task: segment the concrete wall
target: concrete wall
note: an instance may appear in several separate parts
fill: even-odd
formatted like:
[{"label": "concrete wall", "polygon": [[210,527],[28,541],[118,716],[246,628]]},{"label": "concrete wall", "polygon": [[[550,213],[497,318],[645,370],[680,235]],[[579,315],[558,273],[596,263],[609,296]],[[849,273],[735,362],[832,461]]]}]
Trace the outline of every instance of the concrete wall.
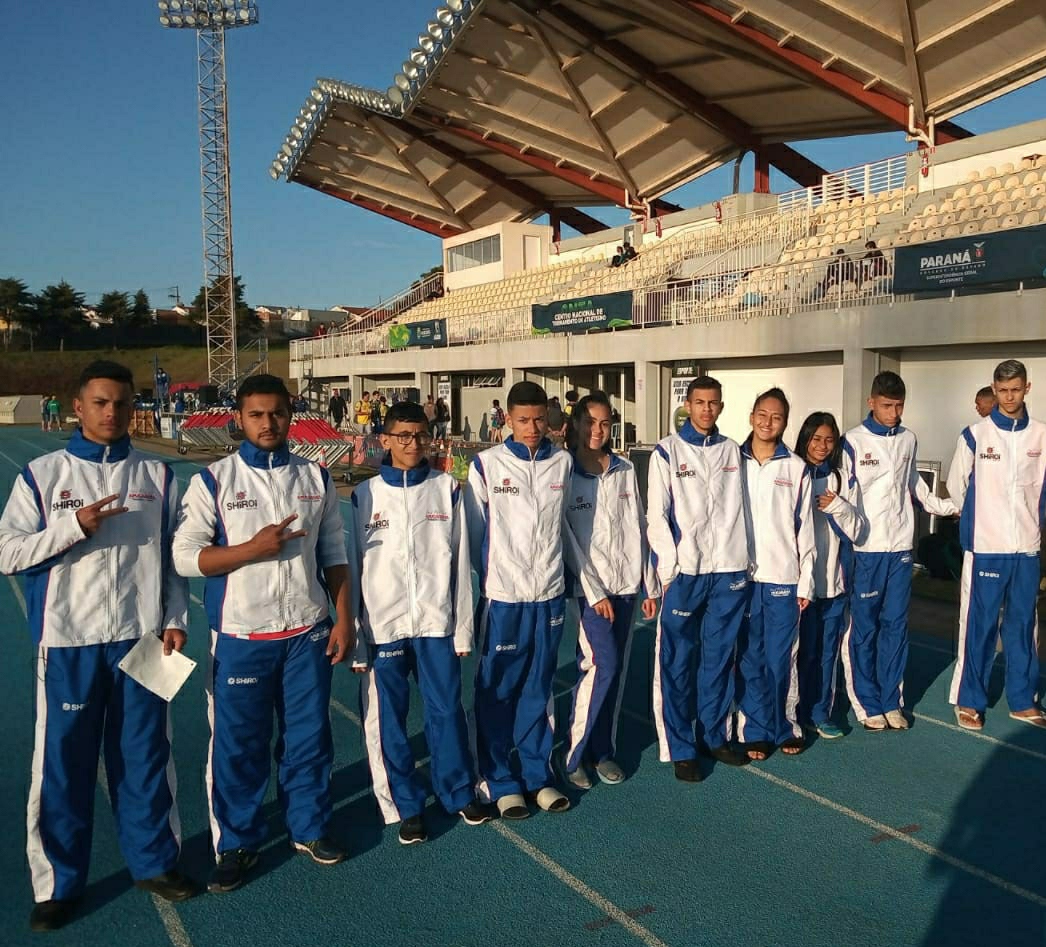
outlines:
[{"label": "concrete wall", "polygon": [[[551,240],[551,228],[546,226],[505,222],[488,226],[443,241],[444,285],[449,290],[459,289],[501,280],[521,272],[526,268],[532,269],[548,265]],[[452,273],[448,266],[449,249],[499,234],[501,238],[501,261],[474,267]],[[524,266],[524,242],[526,236],[539,238],[540,246],[540,259],[528,267]]]}]

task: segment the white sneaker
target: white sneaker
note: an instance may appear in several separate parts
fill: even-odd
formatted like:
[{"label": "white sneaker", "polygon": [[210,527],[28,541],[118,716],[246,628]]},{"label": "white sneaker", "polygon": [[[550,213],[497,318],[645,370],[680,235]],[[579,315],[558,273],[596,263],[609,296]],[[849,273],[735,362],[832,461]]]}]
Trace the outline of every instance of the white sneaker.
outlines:
[{"label": "white sneaker", "polygon": [[880,714],[867,717],[863,722],[863,726],[865,730],[875,732],[883,732],[889,730],[890,726],[885,715]]},{"label": "white sneaker", "polygon": [[891,729],[902,730],[908,730],[910,725],[908,720],[900,709],[896,709],[885,713],[885,719]]}]

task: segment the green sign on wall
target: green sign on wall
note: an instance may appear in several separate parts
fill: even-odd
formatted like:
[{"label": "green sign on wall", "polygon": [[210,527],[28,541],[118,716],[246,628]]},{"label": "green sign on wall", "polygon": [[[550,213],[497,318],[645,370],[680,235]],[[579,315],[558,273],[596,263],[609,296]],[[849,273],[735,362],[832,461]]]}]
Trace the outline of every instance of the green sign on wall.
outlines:
[{"label": "green sign on wall", "polygon": [[558,332],[584,332],[594,329],[606,329],[632,327],[632,311],[633,295],[631,290],[565,300],[561,300],[548,304],[536,304],[532,306],[533,335],[542,335]]},{"label": "green sign on wall", "polygon": [[395,349],[401,349],[409,347],[442,347],[448,344],[447,340],[446,319],[439,319],[407,324],[390,326],[389,331],[390,348]]}]

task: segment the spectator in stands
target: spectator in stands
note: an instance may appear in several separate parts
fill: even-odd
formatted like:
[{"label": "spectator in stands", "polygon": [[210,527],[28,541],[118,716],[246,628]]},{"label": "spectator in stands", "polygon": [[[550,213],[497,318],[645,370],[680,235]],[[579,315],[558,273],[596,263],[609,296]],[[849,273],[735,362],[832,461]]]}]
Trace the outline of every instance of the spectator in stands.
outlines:
[{"label": "spectator in stands", "polygon": [[870,240],[865,243],[866,252],[861,260],[858,276],[861,281],[872,280],[887,274],[887,261],[883,253],[877,246],[875,241]]},{"label": "spectator in stands", "polygon": [[340,430],[344,418],[347,410],[347,404],[344,398],[338,389],[335,389],[329,402],[328,412],[333,422],[333,425],[336,430]]},{"label": "spectator in stands", "polygon": [[620,267],[626,260],[624,253],[624,249],[622,246],[618,246],[610,264],[611,267]]},{"label": "spectator in stands", "polygon": [[442,397],[436,400],[435,411],[435,424],[434,435],[436,440],[442,444],[447,441],[450,418],[450,409]]},{"label": "spectator in stands", "polygon": [[320,323],[317,329],[316,333],[316,337],[324,337],[327,333],[327,327],[325,323]]},{"label": "spectator in stands", "polygon": [[436,414],[436,406],[432,394],[428,394],[423,410],[428,423],[430,436],[435,436]]},{"label": "spectator in stands", "polygon": [[622,262],[626,263],[638,256],[637,252],[627,240],[622,249]]},{"label": "spectator in stands", "polygon": [[982,418],[988,417],[991,413],[996,404],[995,395],[992,386],[985,386],[976,392],[975,401],[975,409],[978,415]]},{"label": "spectator in stands", "polygon": [[846,258],[845,250],[839,248],[827,266],[823,280],[816,286],[810,301],[816,301],[825,298],[831,289],[836,286],[840,287],[846,282],[853,280],[853,262]]},{"label": "spectator in stands", "polygon": [[548,435],[551,439],[555,447],[561,448],[565,446],[565,442],[568,422],[567,417],[563,411],[558,397],[554,396],[548,402]]},{"label": "spectator in stands", "polygon": [[501,443],[503,436],[503,429],[505,425],[506,419],[505,413],[500,404],[498,399],[493,399],[490,415],[490,439],[492,443]]},{"label": "spectator in stands", "polygon": [[175,396],[173,408],[175,414],[183,414],[186,410],[186,405],[184,392],[180,391]]},{"label": "spectator in stands", "polygon": [[365,432],[367,427],[370,423],[371,417],[370,392],[365,390],[361,397],[356,403],[354,408],[356,424]]},{"label": "spectator in stands", "polygon": [[47,423],[47,430],[51,431],[57,428],[58,432],[62,430],[60,415],[60,403],[57,398],[57,394],[52,394],[47,403],[47,410],[48,414]]},{"label": "spectator in stands", "polygon": [[567,403],[563,410],[568,419],[572,418],[574,410],[578,402],[579,395],[577,391],[573,389],[566,392],[565,397]]}]

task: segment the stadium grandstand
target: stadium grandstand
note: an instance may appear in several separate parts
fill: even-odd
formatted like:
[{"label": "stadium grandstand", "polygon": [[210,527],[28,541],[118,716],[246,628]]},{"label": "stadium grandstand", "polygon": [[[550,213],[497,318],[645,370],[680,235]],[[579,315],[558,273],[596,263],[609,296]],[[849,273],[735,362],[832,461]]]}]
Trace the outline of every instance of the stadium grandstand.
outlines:
[{"label": "stadium grandstand", "polygon": [[[1046,371],[1046,119],[974,137],[962,127],[960,113],[1046,75],[1046,24],[1037,1],[867,4],[841,0],[725,1],[455,0],[438,9],[386,92],[328,79],[317,80],[270,173],[440,237],[443,268],[325,337],[292,343],[291,372],[303,388],[449,393],[454,431],[473,438],[484,429],[490,402],[523,377],[541,382],[552,394],[605,388],[620,412],[619,443],[651,443],[668,430],[688,378],[712,372],[725,383],[728,406],[721,423],[727,434],[743,434],[753,394],[776,383],[794,397],[794,414],[830,409],[847,425],[860,419],[870,379],[882,367],[902,370],[910,391],[906,420],[920,433],[923,459],[945,462],[994,361],[1010,354]],[[825,170],[788,143],[903,130],[918,147],[907,154],[838,171]],[[670,200],[680,186],[751,152],[755,177],[712,203],[684,209]],[[609,228],[587,212],[597,206],[629,210],[631,223]],[[793,189],[771,194],[770,167],[794,181]],[[625,243],[638,251],[625,265],[611,265]],[[421,349],[435,324],[440,346]]]}]

